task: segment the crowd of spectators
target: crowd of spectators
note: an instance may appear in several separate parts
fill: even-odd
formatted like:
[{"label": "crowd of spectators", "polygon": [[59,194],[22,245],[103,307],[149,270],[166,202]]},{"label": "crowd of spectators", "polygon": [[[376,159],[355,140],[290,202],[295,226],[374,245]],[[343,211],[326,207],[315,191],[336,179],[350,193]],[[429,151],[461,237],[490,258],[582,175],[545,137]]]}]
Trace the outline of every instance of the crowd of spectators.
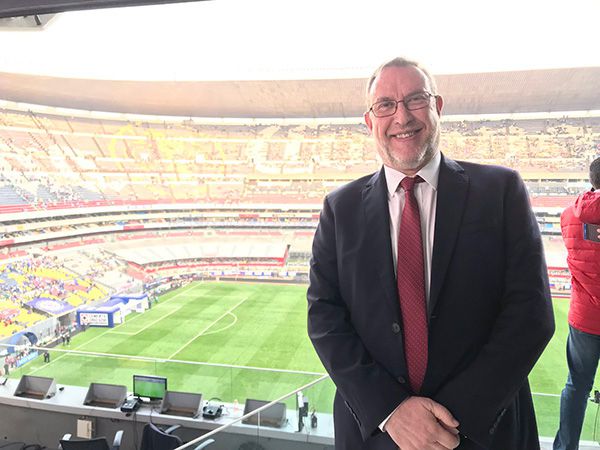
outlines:
[{"label": "crowd of spectators", "polygon": [[63,259],[56,256],[40,256],[20,259],[0,266],[0,315],[3,319],[4,332],[0,328],[0,335],[13,334],[47,317],[46,313],[31,306],[30,302],[36,299],[43,299],[56,300],[69,303],[74,306],[95,301],[105,297],[108,291],[106,287],[98,285],[94,280],[111,265],[110,260],[97,262],[93,265],[91,270],[84,274],[76,274],[65,267]]},{"label": "crowd of spectators", "polygon": [[46,256],[41,258],[36,258],[26,259],[6,264],[2,266],[2,290],[0,290],[0,298],[12,302],[13,304],[22,308],[27,308],[26,303],[34,298],[47,294],[54,296],[64,293],[64,281],[41,277],[37,273],[39,268],[47,268],[53,270],[59,269],[60,265],[57,257]]},{"label": "crowd of spectators", "polygon": [[[129,201],[198,202],[223,205],[296,204],[319,205],[324,195],[349,179],[376,170],[379,166],[371,139],[363,123],[262,124],[238,125],[203,124],[191,119],[179,122],[133,122],[105,119],[68,118],[32,112],[0,110],[0,206],[21,203],[43,210],[89,206],[98,202]],[[581,190],[589,159],[600,151],[600,117],[572,117],[550,118],[541,115],[537,118],[462,120],[445,118],[441,147],[448,156],[482,163],[506,165],[524,173],[531,198],[556,199],[537,203],[542,206],[559,206]],[[200,229],[219,229],[287,227],[310,228],[316,219],[312,217],[215,216],[208,218],[190,211],[190,216],[115,219],[119,212],[107,217],[97,216],[94,222],[60,221],[48,225],[48,219],[29,219],[20,226],[0,228],[0,241],[18,238],[55,232],[75,235],[65,240],[68,244],[89,243],[84,237],[98,228],[115,226],[138,227],[145,230],[98,235],[92,242],[101,243],[144,237],[168,237],[174,233],[194,234]],[[71,284],[63,280],[35,279],[23,264],[35,264],[35,257],[12,264],[11,269],[21,273],[23,283],[4,283],[1,294],[10,302],[28,300],[23,294],[64,298]],[[111,269],[99,259],[97,271],[84,272],[86,278],[98,278]],[[37,227],[31,226],[37,220],[41,221]]]},{"label": "crowd of spectators", "polygon": [[[178,123],[135,123],[101,120],[91,123],[85,119],[70,118],[68,122],[62,117],[12,111],[0,111],[0,118],[6,127],[1,131],[5,145],[0,148],[0,168],[5,184],[24,202],[44,206],[64,203],[69,204],[94,199],[190,199],[228,203],[288,200],[290,196],[317,200],[334,185],[377,168],[376,153],[363,123],[296,125],[277,124],[261,125],[204,125],[191,120]],[[600,117],[563,117],[557,118],[481,120],[445,120],[441,146],[446,154],[454,158],[505,165],[526,172],[582,172],[600,147]]]}]

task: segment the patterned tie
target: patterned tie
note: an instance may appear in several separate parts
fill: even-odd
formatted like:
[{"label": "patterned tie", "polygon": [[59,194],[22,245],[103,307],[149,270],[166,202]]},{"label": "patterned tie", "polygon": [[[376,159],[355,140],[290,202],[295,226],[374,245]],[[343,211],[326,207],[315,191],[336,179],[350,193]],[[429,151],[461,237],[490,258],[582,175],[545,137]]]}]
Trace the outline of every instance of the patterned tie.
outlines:
[{"label": "patterned tie", "polygon": [[405,205],[402,212],[398,243],[397,283],[403,323],[405,354],[410,385],[415,393],[419,392],[424,378],[427,364],[428,340],[424,275],[424,265],[419,208],[413,190],[415,184],[424,181],[418,176],[414,178],[406,177],[399,183],[405,191]]}]

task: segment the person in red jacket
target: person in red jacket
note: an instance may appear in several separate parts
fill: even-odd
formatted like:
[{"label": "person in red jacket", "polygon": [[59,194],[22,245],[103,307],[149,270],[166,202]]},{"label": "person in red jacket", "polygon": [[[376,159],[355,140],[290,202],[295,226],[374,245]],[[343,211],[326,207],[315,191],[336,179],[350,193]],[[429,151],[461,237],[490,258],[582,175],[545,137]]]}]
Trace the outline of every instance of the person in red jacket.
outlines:
[{"label": "person in red jacket", "polygon": [[[569,373],[565,387],[562,392],[560,406],[560,424],[553,446],[554,450],[577,450],[588,399],[594,380],[600,356],[600,238],[597,227],[600,223],[600,156],[590,164],[590,179],[593,189],[579,195],[575,203],[567,208],[561,215],[561,227],[563,239],[568,252],[568,264],[572,279],[572,291],[568,318],[569,326],[569,334],[567,342],[567,359]],[[588,228],[585,235],[583,227]]]}]

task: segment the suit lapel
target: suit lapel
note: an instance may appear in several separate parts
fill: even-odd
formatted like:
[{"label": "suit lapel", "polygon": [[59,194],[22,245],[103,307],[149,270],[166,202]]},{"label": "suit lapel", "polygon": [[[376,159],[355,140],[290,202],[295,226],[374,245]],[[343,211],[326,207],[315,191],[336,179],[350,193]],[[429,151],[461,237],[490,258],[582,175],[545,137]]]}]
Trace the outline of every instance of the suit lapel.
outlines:
[{"label": "suit lapel", "polygon": [[469,184],[469,180],[461,166],[453,160],[447,158],[442,155],[439,174],[434,239],[432,262],[429,309],[430,316],[439,298],[440,293],[458,234],[463,213],[466,203]]},{"label": "suit lapel", "polygon": [[382,283],[383,289],[389,301],[396,305],[399,312],[399,303],[396,286],[391,245],[387,186],[384,172],[383,168],[373,176],[365,186],[362,195],[366,227],[365,231],[368,235],[368,257],[372,264],[379,266],[378,272]]}]

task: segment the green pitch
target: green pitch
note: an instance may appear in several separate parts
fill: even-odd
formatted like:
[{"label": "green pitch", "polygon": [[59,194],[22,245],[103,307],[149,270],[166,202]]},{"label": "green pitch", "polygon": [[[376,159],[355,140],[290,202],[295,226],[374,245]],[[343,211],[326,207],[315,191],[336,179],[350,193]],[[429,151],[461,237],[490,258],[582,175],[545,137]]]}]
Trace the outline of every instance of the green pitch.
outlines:
[{"label": "green pitch", "polygon": [[[60,384],[88,386],[90,382],[124,384],[132,391],[132,374],[160,375],[168,378],[168,390],[202,392],[205,400],[216,398],[226,402],[238,401],[242,406],[246,398],[273,400],[317,378],[324,370],[306,334],[306,286],[284,285],[265,283],[233,283],[203,282],[192,284],[162,296],[157,304],[143,314],[130,314],[124,323],[111,329],[91,328],[73,337],[69,346],[60,346],[51,353],[51,363],[44,364],[41,357],[10,375],[17,377],[26,374],[54,377]],[[565,345],[567,333],[566,317],[569,301],[557,298],[554,302],[557,327],[555,335],[530,377],[535,403],[541,436],[554,436],[558,424],[559,395],[566,379]],[[311,405],[322,411],[331,411],[334,385],[328,380],[305,391]],[[592,440],[597,405],[589,403],[582,440]],[[72,351],[92,352],[97,355],[72,354]],[[287,402],[290,408],[296,406],[292,397]],[[600,389],[600,374],[594,386]],[[151,362],[144,358],[157,358]]]}]

